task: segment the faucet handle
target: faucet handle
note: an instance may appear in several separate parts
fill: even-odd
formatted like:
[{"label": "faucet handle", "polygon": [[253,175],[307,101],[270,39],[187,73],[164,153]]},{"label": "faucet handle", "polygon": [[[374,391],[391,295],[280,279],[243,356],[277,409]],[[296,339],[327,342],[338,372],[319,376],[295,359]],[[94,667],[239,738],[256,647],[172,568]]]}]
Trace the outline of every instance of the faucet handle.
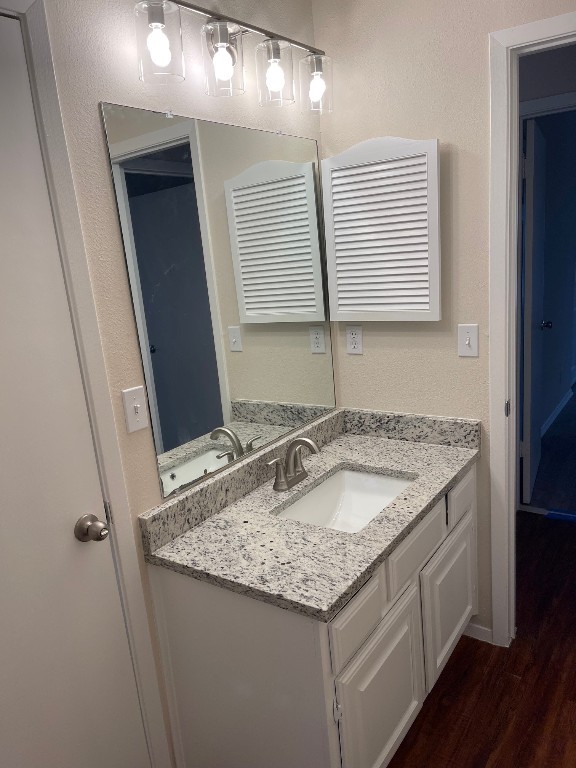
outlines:
[{"label": "faucet handle", "polygon": [[219,454],[217,454],[216,458],[219,459],[226,457],[228,458],[228,463],[232,462],[235,459],[233,451],[226,451]]},{"label": "faucet handle", "polygon": [[302,461],[302,446],[297,446],[294,457],[294,471],[295,475],[299,475],[299,474],[304,472],[304,469]]},{"label": "faucet handle", "polygon": [[261,439],[263,435],[257,435],[252,438],[246,443],[245,452],[245,453],[249,452],[253,450],[253,443],[257,440]]},{"label": "faucet handle", "polygon": [[276,468],[275,483],[274,481],[273,489],[277,491],[283,491],[288,490],[288,485],[284,465],[281,458],[276,458],[266,463],[269,467],[275,466]]}]

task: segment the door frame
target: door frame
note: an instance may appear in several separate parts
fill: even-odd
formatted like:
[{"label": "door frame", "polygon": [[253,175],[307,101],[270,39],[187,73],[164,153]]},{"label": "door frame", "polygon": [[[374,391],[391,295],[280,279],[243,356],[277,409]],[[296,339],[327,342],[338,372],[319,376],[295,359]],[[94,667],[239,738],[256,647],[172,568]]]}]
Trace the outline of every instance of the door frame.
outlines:
[{"label": "door frame", "polygon": [[122,467],[122,462],[88,265],[60,106],[58,89],[52,59],[50,38],[44,0],[38,0],[23,14],[15,14],[21,21],[40,141],[81,373],[92,432],[104,502],[110,511],[111,533],[110,537],[119,591],[147,742],[153,768],[168,768],[172,765],[171,751],[160,691],[161,669],[157,667],[141,572],[139,552]]},{"label": "door frame", "polygon": [[518,346],[518,313],[517,298],[518,276],[517,252],[518,236],[519,109],[518,88],[518,64],[520,55],[576,42],[576,13],[569,13],[490,34],[490,88],[491,124],[489,285],[490,361],[489,395],[490,399],[491,562],[492,582],[492,609],[493,643],[507,647],[515,635],[515,513],[518,501]]}]

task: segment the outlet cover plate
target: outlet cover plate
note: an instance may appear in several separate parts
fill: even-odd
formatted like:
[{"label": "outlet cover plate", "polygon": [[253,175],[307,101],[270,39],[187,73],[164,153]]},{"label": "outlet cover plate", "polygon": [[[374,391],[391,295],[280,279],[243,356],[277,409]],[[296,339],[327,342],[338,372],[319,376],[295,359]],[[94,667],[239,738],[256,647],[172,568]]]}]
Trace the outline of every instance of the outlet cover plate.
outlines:
[{"label": "outlet cover plate", "polygon": [[348,354],[363,355],[363,345],[362,326],[346,326],[346,348]]},{"label": "outlet cover plate", "polygon": [[323,326],[309,326],[310,346],[312,354],[326,354],[325,332]]}]

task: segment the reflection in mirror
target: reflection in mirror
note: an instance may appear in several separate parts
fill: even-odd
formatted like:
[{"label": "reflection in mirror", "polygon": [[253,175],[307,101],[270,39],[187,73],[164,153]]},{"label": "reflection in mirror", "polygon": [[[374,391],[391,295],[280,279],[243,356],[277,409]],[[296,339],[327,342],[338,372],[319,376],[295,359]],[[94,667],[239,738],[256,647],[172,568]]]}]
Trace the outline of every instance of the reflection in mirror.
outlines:
[{"label": "reflection in mirror", "polygon": [[329,324],[324,322],[323,267],[320,252],[316,204],[318,160],[316,143],[312,140],[107,104],[103,112],[147,389],[162,490],[165,496],[219,469],[335,407]]}]

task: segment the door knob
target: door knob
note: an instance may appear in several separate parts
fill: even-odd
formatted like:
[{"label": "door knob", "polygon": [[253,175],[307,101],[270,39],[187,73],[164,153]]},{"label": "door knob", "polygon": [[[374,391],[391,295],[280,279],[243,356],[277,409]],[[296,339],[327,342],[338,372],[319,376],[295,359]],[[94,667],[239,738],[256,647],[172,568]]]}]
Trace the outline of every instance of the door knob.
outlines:
[{"label": "door knob", "polygon": [[98,519],[94,514],[86,514],[79,518],[75,525],[74,532],[75,537],[80,541],[84,542],[91,541],[101,541],[107,538],[109,534],[109,530],[106,524]]},{"label": "door knob", "polygon": [[540,326],[541,330],[547,329],[551,329],[553,326],[553,325],[552,321],[542,321],[541,325]]}]

